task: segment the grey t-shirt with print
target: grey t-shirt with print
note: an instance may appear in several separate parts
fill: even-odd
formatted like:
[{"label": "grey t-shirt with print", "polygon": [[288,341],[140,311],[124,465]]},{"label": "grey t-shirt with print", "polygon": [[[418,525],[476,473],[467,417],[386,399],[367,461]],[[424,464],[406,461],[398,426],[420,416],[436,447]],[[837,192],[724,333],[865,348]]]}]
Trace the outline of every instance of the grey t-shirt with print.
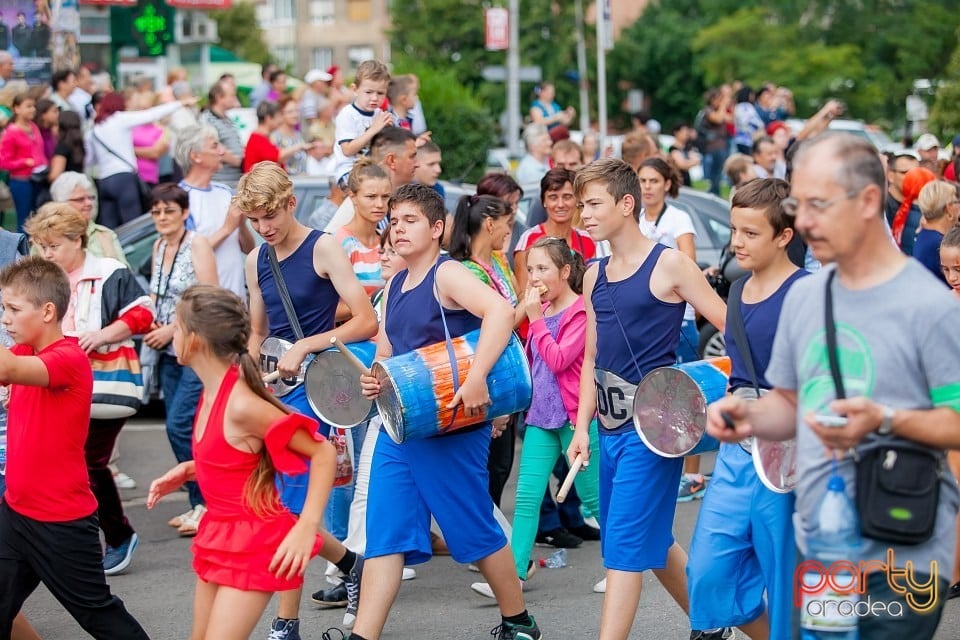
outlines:
[{"label": "grey t-shirt with print", "polygon": [[[960,304],[921,264],[911,259],[895,277],[880,285],[863,290],[848,290],[835,277],[832,285],[839,362],[847,398],[862,396],[897,409],[925,409],[946,405],[960,411]],[[786,296],[766,377],[775,387],[798,392],[796,513],[799,517],[796,529],[798,546],[805,549],[804,536],[812,532],[832,466],[822,443],[802,419],[807,412],[830,414],[828,405],[836,396],[827,354],[825,336],[825,285],[832,266],[796,283]],[[888,547],[894,550],[897,567],[911,560],[917,573],[931,573],[931,561],[936,561],[940,579],[949,579],[953,564],[956,519],[960,498],[954,477],[947,471],[942,479],[935,531],[929,542],[914,546],[890,545],[864,537],[862,551],[862,560],[885,560]],[[848,455],[838,465],[851,498],[855,487],[855,465]],[[877,438],[871,433],[861,445]]]}]

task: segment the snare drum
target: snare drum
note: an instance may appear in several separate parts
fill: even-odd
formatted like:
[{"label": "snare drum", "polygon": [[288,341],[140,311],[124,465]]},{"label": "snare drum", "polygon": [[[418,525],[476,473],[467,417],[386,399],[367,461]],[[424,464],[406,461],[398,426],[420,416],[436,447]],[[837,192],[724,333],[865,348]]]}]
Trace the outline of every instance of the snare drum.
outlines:
[{"label": "snare drum", "polygon": [[[334,347],[317,354],[307,368],[304,378],[305,389],[308,402],[318,417],[326,423],[339,428],[351,428],[366,421],[377,413],[373,401],[362,395],[358,370]],[[370,341],[346,344],[346,346],[368,369],[372,364],[376,354],[376,344]]]},{"label": "snare drum", "polygon": [[662,456],[672,458],[714,451],[719,448],[719,441],[705,434],[707,405],[725,396],[731,365],[729,356],[691,362],[656,369],[647,374],[638,385],[634,400],[634,425],[641,439],[649,449]]},{"label": "snare drum", "polygon": [[757,438],[753,441],[752,454],[755,469],[760,480],[767,488],[776,493],[788,493],[792,491],[796,483],[796,440],[792,439],[784,441],[768,441]]},{"label": "snare drum", "polygon": [[[391,439],[397,443],[451,432],[486,421],[494,417],[509,415],[528,408],[532,397],[532,378],[524,350],[518,338],[514,335],[488,375],[486,380],[492,404],[482,416],[468,417],[461,405],[454,410],[446,408],[454,396],[452,369],[446,342],[434,344],[372,364],[372,373],[381,383],[381,391],[376,402],[385,430]],[[475,330],[452,340],[460,382],[464,382],[471,366],[480,331]]]},{"label": "snare drum", "polygon": [[[266,375],[276,371],[279,360],[292,348],[293,344],[287,340],[273,336],[269,336],[261,343],[259,356],[261,375]],[[282,378],[266,383],[266,387],[275,397],[280,398],[286,396],[302,383],[310,357],[308,356],[301,365],[299,374],[291,378]]]}]

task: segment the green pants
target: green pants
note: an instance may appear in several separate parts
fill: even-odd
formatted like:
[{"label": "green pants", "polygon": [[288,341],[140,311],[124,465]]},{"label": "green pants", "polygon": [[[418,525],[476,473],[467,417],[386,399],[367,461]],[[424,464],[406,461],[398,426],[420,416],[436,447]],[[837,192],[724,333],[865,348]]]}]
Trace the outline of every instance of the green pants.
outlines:
[{"label": "green pants", "polygon": [[[538,528],[540,507],[551,473],[559,455],[565,454],[574,434],[573,427],[568,423],[561,428],[548,430],[532,425],[527,426],[521,453],[511,545],[515,560],[518,576],[525,581],[527,575],[527,568]],[[578,496],[592,514],[599,514],[599,454],[596,447],[598,436],[596,419],[590,424],[590,465],[576,475],[575,485]]]}]

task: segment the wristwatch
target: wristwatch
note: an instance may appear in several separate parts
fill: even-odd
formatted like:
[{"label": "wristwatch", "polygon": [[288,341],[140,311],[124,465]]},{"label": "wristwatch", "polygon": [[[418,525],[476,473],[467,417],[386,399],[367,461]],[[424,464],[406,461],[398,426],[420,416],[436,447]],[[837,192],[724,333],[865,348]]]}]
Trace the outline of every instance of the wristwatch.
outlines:
[{"label": "wristwatch", "polygon": [[895,413],[894,409],[888,406],[883,406],[883,418],[876,432],[881,435],[888,435],[892,433],[893,427],[893,418]]}]

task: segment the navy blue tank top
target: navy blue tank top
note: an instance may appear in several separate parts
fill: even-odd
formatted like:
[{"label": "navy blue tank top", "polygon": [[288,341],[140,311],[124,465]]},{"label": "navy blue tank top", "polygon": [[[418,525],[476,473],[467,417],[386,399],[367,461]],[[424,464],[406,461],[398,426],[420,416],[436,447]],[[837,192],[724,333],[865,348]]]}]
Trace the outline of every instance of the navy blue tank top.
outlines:
[{"label": "navy blue tank top", "polygon": [[[311,336],[333,329],[339,296],[331,280],[316,274],[313,261],[314,246],[323,233],[317,230],[311,230],[307,237],[292,254],[279,261],[279,266],[304,336]],[[268,245],[264,244],[259,247],[257,266],[257,277],[268,319],[269,334],[293,342],[297,339],[283,306],[280,294],[269,263]]]},{"label": "navy blue tank top", "polygon": [[[650,290],[650,278],[661,254],[667,247],[656,243],[650,253],[636,272],[624,280],[613,282],[607,280],[606,269],[610,257],[601,258],[596,282],[591,299],[596,317],[597,329],[597,344],[596,367],[611,372],[635,385],[649,372],[656,368],[675,364],[685,306],[685,302],[665,302],[655,297]],[[625,343],[624,332],[630,341]]]},{"label": "navy blue tank top", "polygon": [[[439,303],[434,294],[435,268],[431,268],[427,275],[420,284],[407,291],[402,290],[409,273],[406,269],[399,272],[391,279],[386,311],[386,334],[392,346],[393,355],[400,355],[428,345],[444,342],[445,338]],[[481,327],[481,319],[465,310],[453,310],[445,308],[444,311],[451,338],[458,337]],[[442,255],[437,264],[438,266],[451,258]]]},{"label": "navy blue tank top", "polygon": [[[764,376],[771,358],[774,339],[783,303],[788,290],[800,278],[810,274],[806,270],[798,269],[785,280],[777,290],[765,299],[757,303],[749,304],[740,301],[740,307],[751,354],[758,379],[758,384],[761,389],[770,389],[771,386]],[[728,386],[731,392],[739,388],[753,388],[753,382],[731,331],[732,317],[728,306],[726,328],[724,335],[727,354],[731,359],[731,373]]]}]

